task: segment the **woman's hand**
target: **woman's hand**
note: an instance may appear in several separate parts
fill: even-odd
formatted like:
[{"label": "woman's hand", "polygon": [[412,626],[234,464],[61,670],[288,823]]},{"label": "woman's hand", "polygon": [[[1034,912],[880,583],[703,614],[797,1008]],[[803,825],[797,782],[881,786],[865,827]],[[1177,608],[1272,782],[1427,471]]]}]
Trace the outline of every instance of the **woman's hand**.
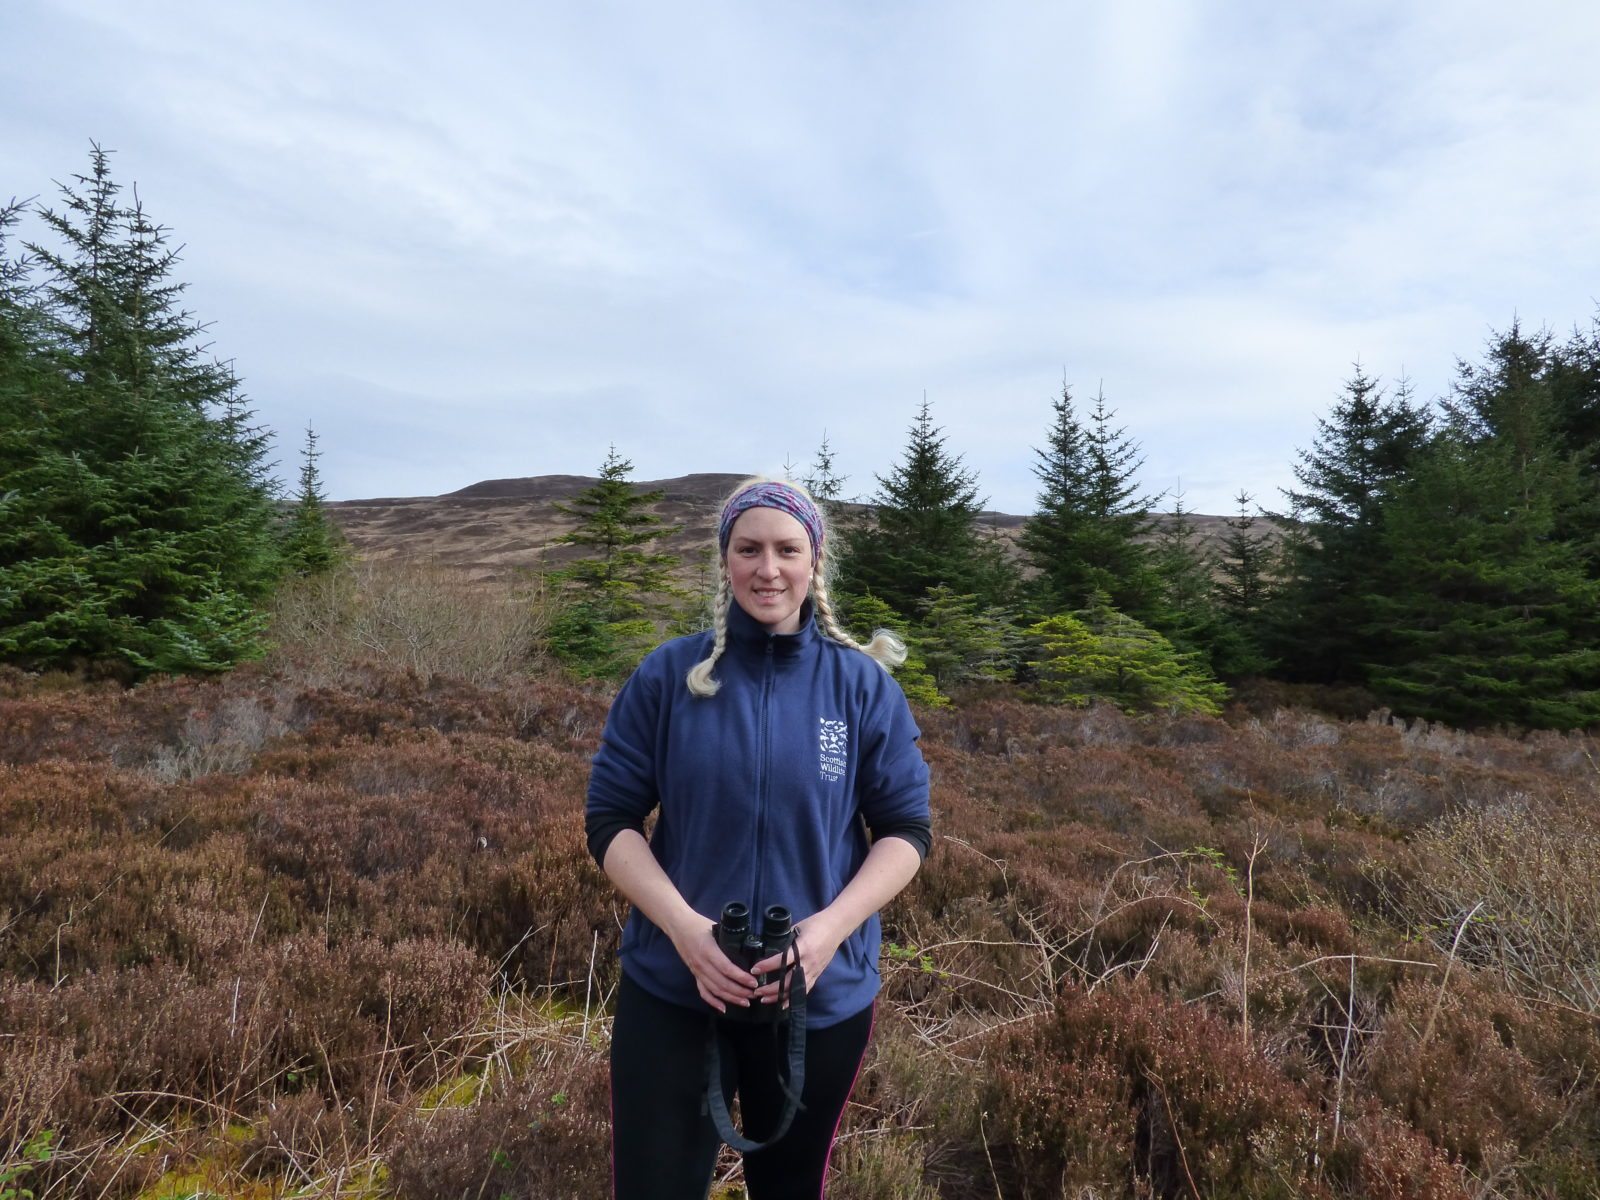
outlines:
[{"label": "woman's hand", "polygon": [[692,912],[683,927],[673,932],[672,939],[679,956],[694,975],[701,998],[716,1011],[725,1013],[727,1005],[749,1007],[756,989],[757,979],[727,958],[712,934],[712,923]]},{"label": "woman's hand", "polygon": [[[803,969],[806,988],[808,994],[830,963],[843,939],[833,933],[831,924],[819,913],[795,928],[795,944],[787,956],[791,970],[796,963]],[[774,981],[756,989],[755,994],[760,1003],[769,1004],[778,1002],[780,982]],[[753,970],[757,975],[778,971],[785,957],[781,954],[768,957],[755,964]]]},{"label": "woman's hand", "polygon": [[[809,993],[846,937],[905,887],[921,864],[921,852],[906,839],[890,835],[875,841],[862,865],[845,889],[824,909],[809,917],[795,929],[796,939],[791,961],[797,953]],[[758,989],[755,994],[761,1003],[776,1003],[779,987],[775,981]],[[778,970],[782,956],[773,955],[755,964],[753,970],[758,974]]]}]

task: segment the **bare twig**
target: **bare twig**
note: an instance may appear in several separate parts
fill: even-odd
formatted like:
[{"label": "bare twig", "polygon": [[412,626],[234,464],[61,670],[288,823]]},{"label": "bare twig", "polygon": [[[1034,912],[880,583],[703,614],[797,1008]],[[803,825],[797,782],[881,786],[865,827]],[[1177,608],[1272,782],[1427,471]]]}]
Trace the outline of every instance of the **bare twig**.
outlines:
[{"label": "bare twig", "polygon": [[1264,836],[1257,832],[1253,837],[1247,865],[1246,879],[1245,940],[1242,964],[1240,1005],[1242,1022],[1242,1038],[1245,1050],[1250,1048],[1249,975],[1253,929],[1253,884],[1255,864],[1260,853],[1267,845]]},{"label": "bare twig", "polygon": [[1185,1149],[1182,1142],[1175,1116],[1165,1090],[1147,1069],[1144,1074],[1147,1081],[1162,1099],[1168,1118],[1169,1125],[1171,1129],[1174,1143],[1179,1153],[1181,1163],[1188,1183],[1195,1200],[1203,1200],[1189,1166]]},{"label": "bare twig", "polygon": [[1460,923],[1451,947],[1440,986],[1419,1044],[1424,1047],[1431,1038],[1436,1020],[1456,957],[1457,948],[1467,926],[1483,905],[1483,901],[1479,901],[1466,915]]},{"label": "bare twig", "polygon": [[1355,956],[1351,954],[1349,965],[1349,989],[1345,1007],[1346,1021],[1336,1084],[1332,1138],[1332,1147],[1337,1148],[1341,1129],[1342,1109],[1342,1096],[1346,1079],[1349,1054],[1353,1035],[1356,974]]},{"label": "bare twig", "polygon": [[984,1121],[987,1114],[980,1111],[979,1117],[980,1135],[998,1200],[1005,1200],[1000,1187],[992,1156],[984,1127]]}]

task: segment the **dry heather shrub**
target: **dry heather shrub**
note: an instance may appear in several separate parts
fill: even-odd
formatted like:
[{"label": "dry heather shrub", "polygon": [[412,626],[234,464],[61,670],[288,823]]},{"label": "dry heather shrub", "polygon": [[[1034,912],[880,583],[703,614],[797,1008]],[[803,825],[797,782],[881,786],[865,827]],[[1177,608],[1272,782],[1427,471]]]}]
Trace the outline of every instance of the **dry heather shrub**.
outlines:
[{"label": "dry heather shrub", "polygon": [[1491,809],[1458,811],[1428,829],[1415,841],[1420,855],[1401,901],[1411,919],[1428,930],[1439,947],[1448,951],[1468,914],[1474,914],[1461,932],[1458,952],[1467,960],[1494,968],[1518,991],[1600,1013],[1600,809],[1577,803],[1537,809],[1526,803],[1505,803]]},{"label": "dry heather shrub", "polygon": [[328,573],[298,580],[281,589],[274,602],[270,636],[277,646],[268,662],[307,682],[334,682],[350,667],[366,661],[428,677],[443,674],[485,684],[522,674],[535,659],[554,603],[540,578],[515,582],[473,582],[460,570],[428,559],[381,560],[358,560]]},{"label": "dry heather shrub", "polygon": [[18,765],[0,763],[0,830],[6,835],[29,834],[42,828],[62,828],[80,845],[148,822],[145,815],[156,800],[157,789],[149,780],[101,763],[47,761]]},{"label": "dry heather shrub", "polygon": [[[184,1111],[182,1097],[217,1096],[232,1077],[232,1065],[224,1060],[230,1041],[231,991],[220,984],[198,985],[170,967],[146,967],[87,978],[80,984],[53,989],[37,984],[11,985],[0,997],[0,1009],[15,1040],[10,1051],[0,1046],[0,1056],[9,1061],[15,1053],[38,1064],[46,1046],[52,1063],[71,1062],[66,1084],[56,1089],[36,1117],[61,1132],[63,1142],[125,1127],[129,1113],[145,1115]],[[0,1074],[16,1069],[10,1060]]]},{"label": "dry heather shrub", "polygon": [[272,932],[286,923],[284,888],[270,883],[261,867],[248,861],[243,837],[219,832],[186,849],[139,836],[107,837],[87,848],[71,844],[80,835],[67,830],[47,829],[0,839],[0,911],[12,910],[0,942],[0,966],[18,976],[56,981],[163,959],[199,965],[214,958],[224,963],[254,930]]},{"label": "dry heather shrub", "polygon": [[929,742],[948,746],[960,752],[1013,757],[1033,752],[1046,745],[1097,746],[1137,744],[1146,726],[1111,705],[1101,704],[1085,709],[1024,703],[1011,698],[994,698],[950,708],[921,711],[917,718]]},{"label": "dry heather shrub", "polygon": [[532,986],[582,986],[593,970],[595,983],[608,988],[616,979],[620,923],[625,911],[608,881],[589,857],[578,827],[474,874],[462,892],[466,920],[464,936],[487,957],[499,963],[504,977]]},{"label": "dry heather shrub", "polygon": [[393,741],[404,732],[432,728],[448,733],[474,731],[521,739],[538,738],[553,746],[591,755],[608,707],[606,695],[544,680],[514,679],[492,691],[444,675],[424,678],[416,673],[365,667],[346,671],[339,686],[319,685],[302,692],[294,706],[293,724],[310,746],[336,747],[351,737]]},{"label": "dry heather shrub", "polygon": [[247,1114],[267,1088],[292,1076],[302,1086],[324,1086],[347,1100],[370,1097],[435,1069],[445,1046],[458,1050],[480,1007],[488,977],[486,965],[463,946],[419,938],[390,947],[368,940],[332,949],[308,937],[253,951],[240,961],[238,976],[199,980],[167,963],[97,975],[59,988],[13,983],[0,990],[0,1013],[10,1037],[0,1043],[0,1079],[17,1080],[31,1121],[74,1138],[126,1129],[130,1121],[209,1109],[214,1100]]},{"label": "dry heather shrub", "polygon": [[1433,981],[1402,983],[1363,1058],[1362,1071],[1373,1093],[1445,1149],[1477,1171],[1489,1174],[1515,1160],[1529,1161],[1549,1150],[1552,1135],[1568,1141],[1570,1133],[1559,1130],[1572,1117],[1574,1101],[1592,1100],[1599,1042],[1576,1027],[1558,1041],[1550,1036],[1564,1019],[1534,1012],[1476,980],[1461,977],[1442,992]]},{"label": "dry heather shrub", "polygon": [[105,684],[57,692],[45,687],[23,698],[0,702],[0,761],[27,763],[56,758],[74,761],[109,761],[124,765],[145,765],[157,745],[176,743],[181,738],[187,715],[224,694],[241,694],[261,678],[255,668],[243,667],[224,680],[188,677],[154,678],[130,689]]},{"label": "dry heather shrub", "polygon": [[280,1094],[267,1102],[265,1114],[239,1148],[241,1170],[259,1176],[313,1177],[330,1173],[357,1158],[369,1140],[350,1110],[331,1103],[318,1091]]},{"label": "dry heather shrub", "polygon": [[1237,1031],[1201,1008],[1172,1001],[1139,982],[1091,991],[1066,987],[1049,1017],[999,1039],[993,1056],[989,1107],[1006,1139],[1012,1163],[1023,1186],[1055,1191],[1085,1186],[1121,1189],[1127,1181],[1143,1178],[1157,1195],[1208,1194],[1248,1197],[1315,1196],[1329,1192],[1317,1183],[1318,1148],[1324,1118],[1301,1092],[1260,1056],[1242,1047]]},{"label": "dry heather shrub", "polygon": [[575,1047],[540,1064],[467,1108],[438,1107],[402,1123],[385,1155],[389,1185],[398,1200],[458,1200],[462,1197],[538,1196],[543,1200],[601,1200],[610,1195],[609,1079],[605,1060],[585,1047]]},{"label": "dry heather shrub", "polygon": [[158,746],[147,768],[160,782],[170,784],[214,773],[241,774],[248,770],[263,747],[287,732],[288,725],[277,707],[253,695],[220,696],[214,707],[194,709],[186,716],[182,734],[175,744]]},{"label": "dry heather shrub", "polygon": [[70,1038],[27,1029],[19,1020],[18,1005],[13,998],[18,985],[0,982],[0,1013],[7,1035],[0,1042],[0,1107],[0,1147],[19,1147],[42,1130],[59,1127],[53,1118],[61,1110],[61,1099],[71,1088],[75,1056]]},{"label": "dry heather shrub", "polygon": [[266,952],[275,973],[264,975],[277,1010],[272,1050],[275,1066],[327,1072],[330,1084],[346,1097],[366,1094],[376,1081],[375,1065],[382,1056],[401,1074],[431,1069],[444,1045],[457,1042],[472,1025],[489,982],[488,964],[464,946],[435,938],[413,938],[388,946],[373,938],[357,938],[331,949],[315,937],[296,937]]},{"label": "dry heather shrub", "polygon": [[1346,1138],[1330,1156],[1331,1166],[1339,1172],[1346,1194],[1356,1200],[1481,1200],[1492,1193],[1477,1187],[1469,1187],[1459,1172],[1427,1137],[1392,1116],[1374,1101],[1345,1126]]},{"label": "dry heather shrub", "polygon": [[1248,726],[1256,735],[1281,747],[1291,749],[1334,746],[1340,743],[1345,727],[1342,722],[1331,720],[1314,712],[1303,710],[1277,709],[1265,721],[1252,719]]}]

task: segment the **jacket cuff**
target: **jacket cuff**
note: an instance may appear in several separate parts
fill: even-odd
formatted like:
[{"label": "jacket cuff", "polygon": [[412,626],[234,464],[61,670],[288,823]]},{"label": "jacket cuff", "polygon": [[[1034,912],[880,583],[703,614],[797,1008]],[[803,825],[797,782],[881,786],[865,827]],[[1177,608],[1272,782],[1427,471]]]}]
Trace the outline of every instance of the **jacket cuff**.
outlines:
[{"label": "jacket cuff", "polygon": [[629,828],[643,835],[643,821],[612,814],[601,816],[587,815],[585,823],[587,844],[590,854],[603,871],[604,858],[611,842],[617,834]]},{"label": "jacket cuff", "polygon": [[920,858],[924,861],[931,850],[931,822],[926,819],[909,819],[872,827],[870,831],[874,843],[885,837],[892,836],[898,837],[907,842],[917,849]]}]

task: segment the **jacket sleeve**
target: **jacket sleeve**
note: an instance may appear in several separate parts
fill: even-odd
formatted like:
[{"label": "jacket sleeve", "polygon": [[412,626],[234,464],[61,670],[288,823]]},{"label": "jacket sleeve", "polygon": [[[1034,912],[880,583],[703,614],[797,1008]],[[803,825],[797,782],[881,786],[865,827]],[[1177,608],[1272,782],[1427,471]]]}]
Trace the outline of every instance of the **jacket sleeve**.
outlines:
[{"label": "jacket sleeve", "polygon": [[861,764],[858,775],[861,814],[874,841],[887,836],[898,836],[913,844],[924,859],[931,848],[931,818],[929,800],[929,770],[917,744],[921,737],[901,688],[885,672],[870,719],[863,728]]},{"label": "jacket sleeve", "polygon": [[586,801],[585,829],[589,852],[602,867],[609,844],[618,833],[627,828],[643,833],[645,819],[659,801],[656,773],[656,746],[662,702],[663,680],[648,657],[620,689],[609,711],[600,746],[592,760]]}]

